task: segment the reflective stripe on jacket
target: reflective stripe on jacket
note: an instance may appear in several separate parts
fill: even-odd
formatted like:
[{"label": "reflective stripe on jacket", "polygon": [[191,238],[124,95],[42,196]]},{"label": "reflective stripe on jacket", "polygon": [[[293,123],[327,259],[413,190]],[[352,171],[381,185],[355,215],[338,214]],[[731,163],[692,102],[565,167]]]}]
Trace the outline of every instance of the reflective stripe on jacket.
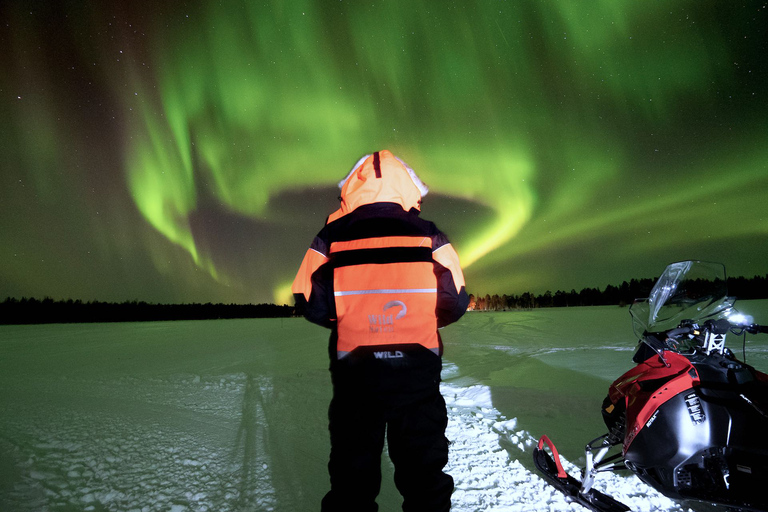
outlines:
[{"label": "reflective stripe on jacket", "polygon": [[446,238],[432,223],[419,218],[417,211],[404,212],[397,204],[380,203],[364,206],[328,225],[319,233],[306,254],[293,285],[297,304],[310,321],[335,329],[337,357],[341,358],[359,346],[385,346],[419,344],[439,354],[442,346],[436,329],[459,319],[466,310],[468,301],[464,286],[464,280],[455,251]]}]

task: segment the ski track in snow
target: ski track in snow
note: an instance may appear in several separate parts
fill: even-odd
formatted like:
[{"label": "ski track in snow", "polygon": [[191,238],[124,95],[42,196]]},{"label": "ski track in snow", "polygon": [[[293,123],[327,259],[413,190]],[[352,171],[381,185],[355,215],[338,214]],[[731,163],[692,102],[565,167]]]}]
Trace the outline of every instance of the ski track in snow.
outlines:
[{"label": "ski track in snow", "polygon": [[[449,410],[449,423],[446,434],[452,444],[447,471],[455,479],[452,512],[498,511],[520,512],[561,511],[583,512],[587,510],[580,505],[567,502],[565,496],[547,484],[545,480],[529,468],[533,466],[532,451],[538,440],[526,431],[518,429],[516,419],[506,419],[492,406],[490,388],[480,385],[457,387],[445,383],[440,387]],[[688,511],[644,484],[637,477],[603,473],[596,478],[595,488],[612,496],[636,512],[669,511]],[[581,469],[561,458],[567,472],[578,477]]]},{"label": "ski track in snow", "polygon": [[[156,403],[159,411],[176,403],[196,413],[213,413],[235,418],[248,414],[253,423],[265,427],[235,432],[236,448],[217,446],[216,442],[207,443],[206,428],[217,429],[216,423],[193,431],[180,424],[177,430],[166,422],[122,422],[119,418],[98,414],[59,416],[54,424],[48,421],[16,424],[11,420],[4,422],[12,438],[29,440],[27,444],[13,443],[22,477],[0,503],[12,504],[12,510],[62,510],[152,512],[280,510],[279,501],[272,486],[267,446],[266,417],[258,405],[247,410],[242,406],[248,393],[258,398],[249,403],[271,400],[271,380],[238,374],[205,378],[186,376],[171,381],[135,382],[125,379],[103,382],[105,394],[124,393],[132,387],[147,395],[147,403]],[[585,511],[584,507],[570,503],[532,470],[532,449],[537,441],[531,434],[517,427],[517,420],[505,418],[492,406],[490,388],[480,385],[464,387],[443,383],[441,387],[448,408],[449,423],[446,435],[451,442],[450,458],[446,471],[454,477],[453,512],[508,511]],[[595,486],[638,512],[685,510],[632,477],[601,473]],[[447,362],[445,375],[458,374],[458,368]],[[577,476],[579,469],[564,460],[566,470]]]}]

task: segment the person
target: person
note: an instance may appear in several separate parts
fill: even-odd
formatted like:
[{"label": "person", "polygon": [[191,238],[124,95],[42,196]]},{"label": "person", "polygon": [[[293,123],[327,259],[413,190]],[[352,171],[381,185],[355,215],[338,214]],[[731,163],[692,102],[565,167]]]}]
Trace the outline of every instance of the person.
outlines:
[{"label": "person", "polygon": [[381,486],[381,456],[386,436],[389,454],[395,468],[394,481],[403,498],[403,511],[434,512],[450,510],[454,480],[442,470],[448,461],[447,412],[439,387],[443,346],[438,329],[458,320],[467,309],[468,298],[458,256],[444,234],[433,223],[420,218],[421,199],[429,191],[409,166],[384,149],[361,158],[341,183],[340,208],[331,214],[306,253],[292,286],[297,307],[308,320],[331,329],[329,349],[333,395],[329,409],[331,452],[328,466],[331,488],[320,504],[323,512],[353,511],[364,512],[379,510],[375,501]]}]

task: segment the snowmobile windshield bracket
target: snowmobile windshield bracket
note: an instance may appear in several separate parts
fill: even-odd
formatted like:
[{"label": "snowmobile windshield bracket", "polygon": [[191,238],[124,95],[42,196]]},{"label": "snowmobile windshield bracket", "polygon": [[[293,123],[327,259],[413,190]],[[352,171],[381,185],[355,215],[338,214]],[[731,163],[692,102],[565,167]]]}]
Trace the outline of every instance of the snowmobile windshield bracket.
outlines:
[{"label": "snowmobile windshield bracket", "polygon": [[[646,332],[641,340],[641,344],[648,347],[656,354],[657,354],[661,362],[668,368],[671,366],[664,355],[664,352],[667,348],[664,342],[658,339],[655,334]],[[641,350],[638,350],[638,354],[640,354]]]}]

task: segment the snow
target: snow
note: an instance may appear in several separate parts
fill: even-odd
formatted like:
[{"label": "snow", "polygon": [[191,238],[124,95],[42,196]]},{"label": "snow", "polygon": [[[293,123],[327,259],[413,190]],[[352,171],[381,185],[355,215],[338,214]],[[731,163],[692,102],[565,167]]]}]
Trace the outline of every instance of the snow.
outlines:
[{"label": "snow", "polygon": [[[248,445],[252,451],[246,472],[248,481],[255,484],[244,489],[240,484],[245,477],[242,465],[229,463],[227,455],[206,445],[204,436],[193,436],[184,428],[175,431],[161,422],[149,422],[143,426],[122,424],[112,419],[103,419],[101,423],[84,422],[72,417],[56,425],[35,425],[26,434],[45,441],[36,444],[21,468],[28,476],[10,493],[17,497],[23,496],[26,510],[67,505],[89,510],[121,510],[186,512],[239,510],[244,503],[258,504],[258,511],[279,510],[279,498],[272,482],[269,456],[263,448],[267,431],[253,432],[250,441],[242,431],[235,436],[239,444]],[[517,418],[506,418],[493,406],[490,388],[482,385],[458,386],[444,383],[441,388],[449,413],[449,423],[446,434],[451,442],[450,458],[446,470],[455,480],[452,511],[459,512],[497,511],[583,511],[581,506],[567,502],[564,496],[548,485],[533,469],[531,452],[538,439],[519,427]],[[190,396],[212,392],[201,402],[235,410],[249,385],[263,398],[273,392],[269,379],[250,381],[245,374],[235,374],[211,382],[199,376],[181,380]],[[597,488],[612,495],[636,511],[679,511],[686,510],[641,484],[637,478],[600,475]],[[578,475],[578,468],[564,460],[566,470]],[[266,423],[263,410],[250,411],[262,422]],[[446,372],[455,371],[448,362]],[[178,382],[171,386],[179,393]]]},{"label": "snow", "polygon": [[[98,325],[0,326],[0,510],[18,512],[56,510],[168,512],[289,511],[316,510],[329,485],[326,469],[329,447],[327,420],[330,386],[325,349],[327,332],[300,319]],[[448,406],[449,472],[454,478],[453,512],[582,511],[580,505],[569,503],[537,474],[531,452],[540,435],[547,433],[567,457],[582,457],[584,443],[601,434],[598,407],[609,382],[625,368],[632,353],[620,343],[626,337],[625,310],[575,308],[565,311],[473,315],[442,333],[447,348],[441,390]],[[599,474],[595,487],[640,512],[688,510],[650,489],[632,475]],[[380,511],[400,510],[401,499],[393,484],[391,463],[384,457]],[[768,350],[748,342],[748,355],[758,367],[766,367]],[[579,461],[563,461],[568,472],[579,475]],[[613,332],[603,325],[621,325]]]},{"label": "snow", "polygon": [[[449,410],[449,423],[446,434],[451,442],[450,460],[446,470],[455,479],[452,512],[473,512],[483,510],[518,512],[563,511],[585,511],[580,505],[568,503],[563,495],[552,488],[532,469],[531,453],[538,440],[526,431],[517,428],[517,418],[507,419],[492,406],[490,388],[480,385],[458,387],[443,383],[441,390]],[[635,511],[679,511],[686,510],[633,477],[622,477],[614,475],[599,475],[596,488],[612,495]],[[571,474],[578,475],[580,469],[563,458],[564,468]]]},{"label": "snow", "polygon": [[[251,432],[235,432],[235,447],[229,449],[240,453],[248,445],[250,459],[244,462],[239,453],[235,456],[207,444],[207,433],[194,424],[205,423],[205,418],[189,418],[174,426],[161,419],[165,408],[170,416],[175,414],[168,398],[181,402],[196,400],[195,412],[205,416],[213,407],[218,413],[237,414],[249,383],[245,375],[237,374],[211,382],[193,378],[151,383],[153,400],[162,403],[157,421],[121,421],[118,414],[55,414],[56,423],[18,424],[10,421],[7,435],[18,438],[23,436],[45,440],[28,451],[18,446],[16,452],[28,452],[18,468],[30,478],[22,478],[9,494],[10,501],[30,510],[72,506],[85,510],[198,511],[216,511],[239,510],[238,503],[258,503],[260,511],[275,510],[276,499],[264,446],[266,433],[264,428]],[[107,381],[99,382],[103,390],[120,397],[121,390],[148,388],[147,382],[139,383],[134,379],[120,379],[114,386]],[[260,393],[270,393],[269,380],[254,382]],[[257,421],[264,421],[263,410],[252,411]],[[252,485],[242,486],[245,474]]]}]

